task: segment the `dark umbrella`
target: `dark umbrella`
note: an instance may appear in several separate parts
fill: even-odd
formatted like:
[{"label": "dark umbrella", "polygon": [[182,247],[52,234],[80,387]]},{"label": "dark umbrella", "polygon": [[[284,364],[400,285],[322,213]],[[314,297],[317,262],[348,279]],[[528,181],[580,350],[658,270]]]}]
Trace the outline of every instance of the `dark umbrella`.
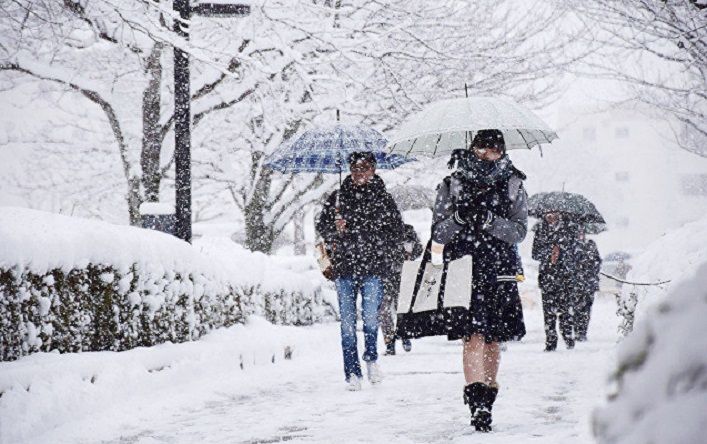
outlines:
[{"label": "dark umbrella", "polygon": [[585,223],[584,226],[584,230],[585,234],[591,235],[595,235],[605,231],[607,230],[607,228],[606,224],[602,223]]},{"label": "dark umbrella", "polygon": [[[594,235],[598,234],[607,230],[606,224],[600,223],[584,223],[582,225],[584,229],[584,233],[588,235]],[[536,232],[539,228],[541,222],[537,222],[531,229],[532,232]]]},{"label": "dark umbrella", "polygon": [[553,191],[555,192],[550,192],[538,193],[530,197],[528,203],[529,215],[540,218],[545,214],[554,212],[566,214],[578,222],[582,222],[588,224],[606,224],[603,216],[599,213],[594,204],[585,197],[579,194],[574,193]]}]

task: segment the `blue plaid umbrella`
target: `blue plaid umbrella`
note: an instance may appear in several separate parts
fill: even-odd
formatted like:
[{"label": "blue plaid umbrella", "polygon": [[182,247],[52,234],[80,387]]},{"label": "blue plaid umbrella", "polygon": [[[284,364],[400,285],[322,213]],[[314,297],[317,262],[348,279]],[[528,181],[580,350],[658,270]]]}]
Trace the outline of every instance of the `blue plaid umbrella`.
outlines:
[{"label": "blue plaid umbrella", "polygon": [[395,154],[388,154],[384,151],[387,141],[378,131],[363,125],[353,125],[337,124],[330,127],[324,127],[308,130],[284,144],[274,151],[265,164],[266,168],[285,173],[301,173],[305,172],[326,173],[337,173],[348,172],[349,168],[347,160],[350,153],[368,151],[375,155],[378,169],[392,169],[415,159]]}]

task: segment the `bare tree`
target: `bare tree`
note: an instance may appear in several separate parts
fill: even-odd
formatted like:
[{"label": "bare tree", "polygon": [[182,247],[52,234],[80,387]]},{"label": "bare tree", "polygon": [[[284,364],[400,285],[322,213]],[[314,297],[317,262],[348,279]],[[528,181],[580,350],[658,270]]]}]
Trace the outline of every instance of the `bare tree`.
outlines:
[{"label": "bare tree", "polygon": [[675,129],[676,137],[682,148],[701,156],[707,156],[707,10],[704,2],[692,0],[592,0],[576,3],[576,9],[594,32],[589,35],[593,44],[598,44],[601,49],[595,58],[588,59],[588,75],[599,75],[624,82],[635,100],[648,104],[659,114],[670,116],[681,124]]},{"label": "bare tree", "polygon": [[[309,15],[317,21],[305,21],[287,9],[266,10],[267,17],[289,38],[287,44],[267,53],[270,61],[290,55],[283,47],[294,48],[303,61],[269,81],[269,97],[288,96],[296,99],[287,101],[253,98],[249,116],[241,117],[248,123],[246,132],[225,135],[220,143],[213,143],[218,133],[232,127],[232,110],[221,120],[213,116],[209,140],[195,142],[210,152],[203,161],[202,177],[223,183],[245,216],[247,245],[251,248],[268,251],[274,239],[303,207],[318,200],[332,184],[321,177],[284,177],[262,169],[262,161],[272,149],[310,122],[333,122],[333,107],[341,108],[345,121],[363,122],[383,130],[394,128],[408,113],[435,99],[462,94],[466,82],[471,94],[505,94],[534,105],[540,105],[553,99],[565,68],[585,54],[570,45],[576,37],[569,32],[554,38],[548,36],[548,28],[560,26],[567,13],[565,9],[534,2],[518,9],[515,3],[486,0],[473,2],[445,1],[433,3],[415,0],[393,1],[358,0],[347,2],[311,2]],[[219,146],[231,146],[235,140],[250,153],[246,159],[238,148],[228,156]],[[281,118],[277,115],[291,110],[290,118]]]},{"label": "bare tree", "polygon": [[555,101],[562,89],[562,78],[568,67],[585,56],[588,51],[573,44],[584,31],[581,27],[571,27],[566,23],[569,13],[568,6],[561,2],[533,1],[526,2],[485,0],[468,1],[448,0],[433,2],[418,0],[395,0],[384,2],[366,2],[362,10],[368,14],[365,20],[360,20],[361,29],[350,29],[353,34],[363,33],[367,36],[345,61],[362,68],[348,71],[352,85],[363,84],[352,93],[359,94],[353,99],[362,103],[358,110],[362,119],[387,131],[393,128],[409,113],[434,100],[465,95],[465,83],[470,95],[506,95],[536,107]]},{"label": "bare tree", "polygon": [[[557,33],[568,13],[564,7],[543,1],[523,2],[504,0],[452,1],[393,0],[305,1],[276,0],[254,1],[252,17],[242,21],[191,20],[192,41],[180,41],[170,31],[173,14],[157,0],[67,0],[55,3],[15,0],[0,5],[0,67],[13,81],[50,83],[84,97],[100,111],[119,154],[131,223],[137,223],[140,202],[158,200],[163,180],[169,182],[173,147],[170,137],[173,123],[170,82],[165,80],[172,63],[164,50],[177,44],[194,58],[192,106],[195,186],[214,194],[194,196],[200,217],[210,218],[222,212],[209,201],[212,195],[228,195],[245,218],[248,248],[268,252],[275,238],[302,208],[318,200],[333,183],[318,175],[281,175],[262,168],[268,153],[307,125],[331,121],[335,107],[343,110],[346,121],[367,123],[385,131],[393,128],[410,112],[437,98],[461,95],[467,82],[471,94],[503,94],[536,106],[555,99],[563,70],[585,54],[570,43],[577,37],[571,33]],[[96,117],[85,113],[80,118]]]},{"label": "bare tree", "polygon": [[[0,9],[5,27],[0,70],[17,73],[76,92],[99,106],[112,131],[128,186],[127,199],[130,223],[138,223],[140,202],[158,200],[161,181],[170,174],[172,156],[170,135],[174,120],[165,90],[170,86],[164,79],[164,71],[169,72],[171,60],[163,55],[166,46],[179,45],[203,64],[195,70],[192,80],[196,85],[193,96],[193,127],[195,132],[211,113],[226,111],[249,98],[258,101],[273,94],[275,82],[306,77],[307,71],[295,50],[311,41],[305,33],[295,33],[297,24],[288,24],[264,7],[256,8],[254,15],[267,25],[259,29],[261,37],[256,44],[249,38],[232,39],[232,35],[247,35],[240,26],[218,26],[216,31],[225,32],[227,40],[213,31],[212,23],[192,23],[192,35],[202,39],[207,50],[177,39],[170,31],[171,11],[164,9],[160,2],[147,0],[136,3],[118,0],[101,0],[91,3],[67,0],[62,3],[15,1]],[[295,118],[281,113],[273,126],[286,135],[287,128],[304,120],[302,115]],[[296,97],[288,92],[285,101],[309,102],[311,83]],[[258,174],[252,178],[261,187],[269,187],[269,179]],[[142,121],[135,119],[137,104],[141,104]],[[281,142],[283,137],[268,137],[271,145]],[[245,119],[258,127],[263,119]],[[229,132],[238,134],[240,128],[229,127]],[[249,199],[242,207],[254,208]],[[246,193],[249,198],[263,193]],[[304,15],[312,23],[316,23],[310,16]],[[77,34],[82,40],[77,47]]]}]

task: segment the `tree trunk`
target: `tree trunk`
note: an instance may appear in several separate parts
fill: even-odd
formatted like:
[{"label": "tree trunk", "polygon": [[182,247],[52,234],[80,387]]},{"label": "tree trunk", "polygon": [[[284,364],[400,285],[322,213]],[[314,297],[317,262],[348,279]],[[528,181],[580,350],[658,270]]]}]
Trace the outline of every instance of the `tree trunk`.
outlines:
[{"label": "tree trunk", "polygon": [[306,255],[305,235],[304,231],[305,213],[301,208],[295,215],[293,219],[294,227],[294,255]]},{"label": "tree trunk", "polygon": [[266,223],[264,216],[265,208],[272,184],[271,173],[269,170],[260,170],[258,178],[255,177],[258,173],[260,161],[264,154],[260,152],[255,152],[252,156],[251,177],[255,180],[254,189],[252,196],[247,202],[244,209],[244,213],[246,233],[246,247],[252,251],[257,251],[270,254],[274,240],[274,232],[272,223]]},{"label": "tree trunk", "polygon": [[130,225],[137,226],[141,226],[141,221],[139,208],[142,202],[142,197],[140,193],[140,179],[137,177],[131,177],[128,181],[128,186],[127,199],[129,215],[129,221]]},{"label": "tree trunk", "polygon": [[142,111],[143,133],[141,157],[142,179],[145,195],[145,200],[149,202],[158,202],[161,177],[160,166],[161,138],[160,132],[161,94],[162,73],[161,56],[163,49],[163,44],[156,43],[152,49],[145,68],[149,78],[148,85],[143,93]]}]

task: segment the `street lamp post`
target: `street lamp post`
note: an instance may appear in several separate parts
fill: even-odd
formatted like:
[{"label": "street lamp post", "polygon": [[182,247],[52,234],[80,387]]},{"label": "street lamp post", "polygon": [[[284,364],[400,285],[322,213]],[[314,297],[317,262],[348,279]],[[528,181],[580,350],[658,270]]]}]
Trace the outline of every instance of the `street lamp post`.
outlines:
[{"label": "street lamp post", "polygon": [[[175,140],[175,220],[175,236],[190,243],[192,238],[192,232],[191,219],[192,215],[191,182],[191,139],[190,78],[189,55],[179,47],[174,46],[174,70],[175,118],[174,122]],[[239,4],[199,3],[190,7],[189,0],[173,0],[173,8],[182,20],[175,20],[173,26],[174,32],[185,40],[189,39],[189,25],[192,15],[198,15],[212,17],[244,17],[250,13],[250,6]]]}]

